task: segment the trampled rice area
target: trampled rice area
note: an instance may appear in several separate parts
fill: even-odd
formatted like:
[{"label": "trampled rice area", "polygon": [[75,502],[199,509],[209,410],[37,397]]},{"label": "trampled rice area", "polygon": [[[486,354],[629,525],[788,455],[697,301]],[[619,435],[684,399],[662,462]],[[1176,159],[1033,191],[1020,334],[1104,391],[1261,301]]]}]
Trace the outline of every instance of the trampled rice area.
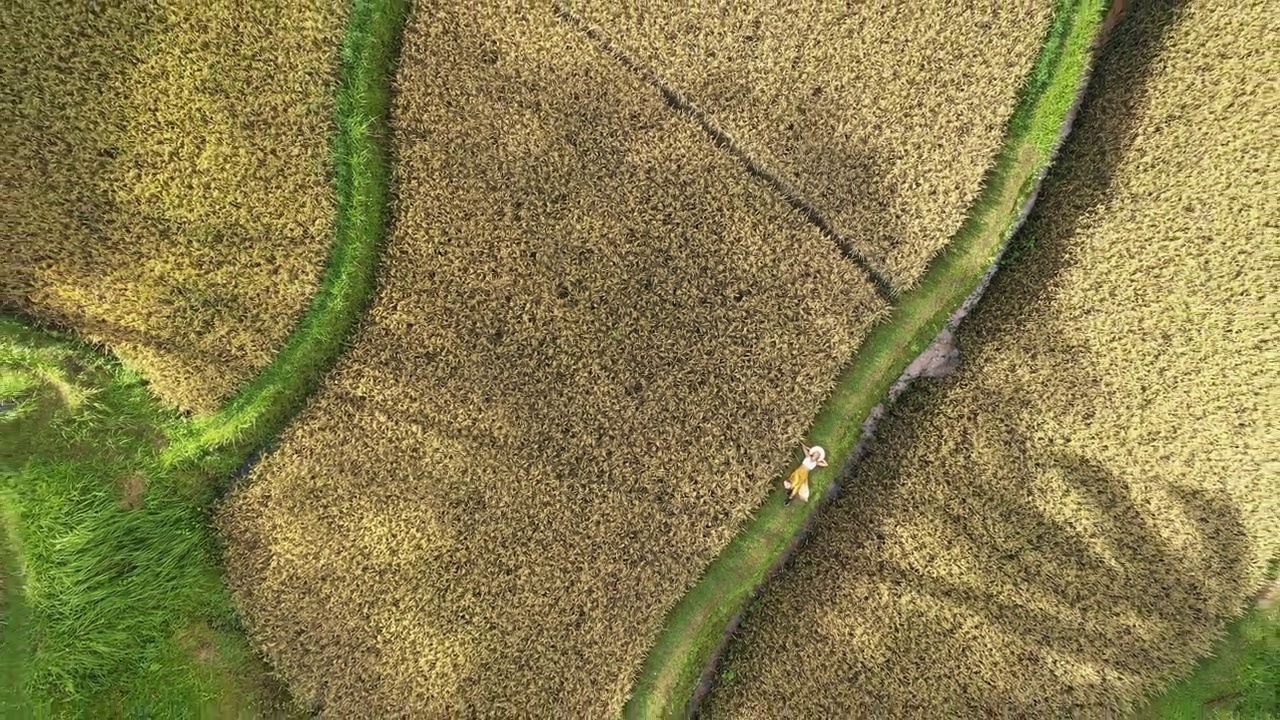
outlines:
[{"label": "trampled rice area", "polygon": [[867,3],[620,3],[609,0],[584,0],[566,4],[665,82],[689,98],[748,155],[782,179],[831,223],[843,246],[865,258],[899,290],[914,285],[930,261],[960,227],[1005,136],[1006,124],[1050,21],[1054,3],[1049,0]]},{"label": "trampled rice area", "polygon": [[312,0],[306,2],[70,3],[22,0],[0,11],[5,41],[0,56],[4,74],[4,150],[0,157],[5,224],[0,234],[0,301],[104,344],[144,372],[162,397],[187,409],[209,410],[270,361],[313,294],[333,236],[334,194],[329,168],[332,105],[345,2]]},{"label": "trampled rice area", "polygon": [[[306,411],[223,510],[220,521],[228,540],[229,576],[251,634],[301,698],[341,715],[606,717],[619,712],[665,615],[798,456],[798,444],[840,369],[886,306],[862,272],[830,239],[686,115],[671,110],[661,93],[548,7],[473,9],[418,5],[405,34],[394,113],[398,195],[395,227],[383,256],[379,296],[353,346]],[[1020,78],[1030,60],[1004,68]],[[1023,37],[1030,59],[1039,37]]]},{"label": "trampled rice area", "polygon": [[1080,120],[1009,265],[959,337],[966,365],[956,378],[913,390],[807,544],[771,588],[735,643],[707,710],[714,717],[966,716],[1103,717],[1189,670],[1253,593],[1280,545],[1280,499],[1274,482],[1276,383],[1265,352],[1275,341],[1274,302],[1278,263],[1268,224],[1280,209],[1275,117],[1280,101],[1268,80],[1276,66],[1273,19],[1259,2],[1242,5],[1207,1],[1134,5],[1103,58]]}]

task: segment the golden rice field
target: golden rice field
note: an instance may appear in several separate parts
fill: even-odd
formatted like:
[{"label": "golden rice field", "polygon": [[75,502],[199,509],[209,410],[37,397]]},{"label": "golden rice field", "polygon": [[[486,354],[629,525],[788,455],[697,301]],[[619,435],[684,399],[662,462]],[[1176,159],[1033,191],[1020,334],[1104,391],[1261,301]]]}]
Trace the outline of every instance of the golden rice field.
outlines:
[{"label": "golden rice field", "polygon": [[865,259],[898,291],[914,285],[932,258],[959,229],[979,189],[990,158],[1000,149],[1017,91],[1041,46],[1035,41],[1047,31],[1054,4],[1049,0],[865,3],[690,3],[670,1],[638,4],[601,0],[567,2],[578,14],[597,25],[670,86],[686,95],[754,160],[786,181],[788,189],[824,216],[844,248]]},{"label": "golden rice field", "polygon": [[0,194],[7,215],[0,236],[0,303],[103,343],[146,374],[157,394],[187,410],[209,411],[273,358],[313,294],[333,236],[334,195],[328,167],[338,45],[348,3],[335,0],[239,3],[223,0],[168,3],[13,1],[0,12],[4,138],[0,160]]},{"label": "golden rice field", "polygon": [[[404,36],[395,103],[396,221],[382,259],[379,294],[352,346],[312,403],[220,511],[231,583],[250,634],[303,702],[343,715],[446,717],[472,714],[601,717],[620,711],[664,616],[735,533],[787,466],[839,370],[886,307],[861,269],[763,176],[752,173],[689,112],[675,112],[649,76],[564,11],[450,3],[417,6]],[[1046,14],[1037,10],[1021,25],[1001,21],[999,41],[977,23],[959,23],[934,41],[969,48],[981,73],[968,81],[984,101],[953,109],[979,127],[1000,128],[1041,39]],[[981,178],[999,140],[977,130],[947,154],[946,171]],[[994,64],[986,56],[991,41],[1019,47]],[[923,212],[940,212],[937,198],[911,191]],[[938,92],[923,75],[916,90],[922,102]],[[783,83],[757,67],[752,83]],[[765,137],[774,132],[764,118],[748,122]],[[679,90],[700,103],[698,85]],[[863,54],[844,58],[855,74]]]},{"label": "golden rice field", "polygon": [[710,717],[1109,717],[1190,670],[1259,587],[1268,559],[1280,554],[1280,495],[1277,491],[1276,277],[1280,277],[1273,222],[1280,212],[1274,15],[1264,3],[1193,2],[1134,4],[1104,55],[1080,119],[1011,261],[960,335],[966,363],[956,377],[911,391],[799,554],[747,619],[705,711]]}]

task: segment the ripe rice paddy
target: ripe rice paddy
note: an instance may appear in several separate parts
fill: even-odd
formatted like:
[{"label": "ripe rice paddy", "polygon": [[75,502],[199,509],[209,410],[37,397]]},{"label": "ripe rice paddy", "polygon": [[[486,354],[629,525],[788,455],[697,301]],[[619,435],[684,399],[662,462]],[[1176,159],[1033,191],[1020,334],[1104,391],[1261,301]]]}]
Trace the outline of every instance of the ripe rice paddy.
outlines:
[{"label": "ripe rice paddy", "polygon": [[[301,698],[336,713],[551,713],[594,717],[619,712],[666,613],[768,493],[856,345],[887,308],[863,270],[768,180],[715,142],[702,121],[668,107],[670,97],[564,12],[418,6],[407,29],[396,86],[397,217],[373,308],[353,346],[311,405],[222,510],[230,577],[251,634]],[[1024,62],[1006,64],[1009,111],[1041,36],[1031,28]],[[993,158],[972,156],[980,177]]]},{"label": "ripe rice paddy", "polygon": [[784,193],[795,198],[804,211],[816,213],[848,254],[865,260],[897,292],[915,285],[930,261],[961,228],[991,160],[1002,146],[1009,115],[1043,37],[1055,6],[1051,0],[866,3],[620,3],[609,0],[580,0],[566,5],[605,33],[666,86],[677,90],[734,143],[734,149],[779,182]]},{"label": "ripe rice paddy", "polygon": [[[797,3],[780,14],[668,7],[638,15],[594,2],[492,8],[416,7],[396,84],[397,219],[376,303],[342,364],[298,422],[221,511],[233,586],[253,637],[302,701],[336,715],[616,715],[654,659],[701,660],[701,646],[668,657],[654,647],[675,606],[759,508],[805,434],[831,431],[816,415],[861,343],[904,356],[917,331],[876,346],[885,319],[918,311],[909,290],[962,222],[989,230],[1027,190],[1007,180],[1044,158],[994,156],[1006,126],[1057,130],[1010,114],[1048,26],[1050,2],[929,4],[842,13]],[[1262,3],[1230,13],[1208,2],[1146,5],[1121,33],[1066,165],[1018,248],[1018,263],[963,340],[971,370],[911,396],[795,567],[767,594],[725,671],[711,711],[737,716],[1086,711],[1122,707],[1192,664],[1277,553],[1280,500],[1269,490],[1275,386],[1259,348],[1274,340],[1274,255],[1263,242],[1276,209],[1274,97]],[[334,46],[346,3],[275,7],[19,4],[3,10],[6,126],[3,197],[18,219],[5,232],[3,302],[112,346],[182,407],[220,412],[191,421],[156,403],[134,371],[4,319],[0,417],[8,429],[1,448],[0,711],[114,715],[290,713],[244,648],[208,540],[204,509],[230,469],[278,430],[336,353],[364,301],[385,216],[384,84],[404,6],[359,0],[351,10],[330,155]],[[679,706],[681,685],[628,714]],[[1004,189],[974,204],[983,179]]]},{"label": "ripe rice paddy", "polygon": [[711,717],[976,716],[1098,716],[1128,708],[1192,668],[1256,589],[1280,547],[1280,498],[1274,490],[1276,387],[1266,348],[1274,345],[1275,252],[1262,239],[1278,210],[1275,116],[1280,100],[1268,82],[1277,61],[1268,41],[1275,25],[1263,2],[1244,6],[1205,2],[1136,4],[1117,29],[1068,146],[1010,262],[959,337],[966,361],[958,376],[910,392],[797,556],[748,617],[706,709]]},{"label": "ripe rice paddy", "polygon": [[296,2],[85,3],[20,0],[0,10],[5,130],[0,164],[6,220],[0,236],[0,301],[38,320],[73,329],[112,350],[145,373],[156,392],[183,409],[208,412],[272,361],[314,294],[334,236],[334,190],[329,168],[338,46],[348,3],[331,0]]}]

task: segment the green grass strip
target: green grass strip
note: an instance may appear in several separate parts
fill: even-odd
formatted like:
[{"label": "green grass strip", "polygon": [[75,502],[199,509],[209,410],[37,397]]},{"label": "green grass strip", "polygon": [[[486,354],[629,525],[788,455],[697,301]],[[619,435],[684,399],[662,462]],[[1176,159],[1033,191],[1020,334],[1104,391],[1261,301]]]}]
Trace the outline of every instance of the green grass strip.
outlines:
[{"label": "green grass strip", "polygon": [[[8,692],[0,691],[5,717],[118,715],[125,708],[173,709],[196,705],[218,682],[189,658],[161,662],[159,657],[174,647],[173,638],[185,625],[219,626],[230,613],[230,598],[219,591],[218,562],[208,538],[202,505],[177,485],[178,474],[154,475],[155,443],[181,417],[155,400],[140,377],[86,345],[0,317],[0,399],[8,409],[0,418],[0,521],[4,522],[6,615],[2,664]],[[126,482],[139,489],[137,509],[125,508]],[[238,695],[257,696],[247,686]]]},{"label": "green grass strip", "polygon": [[[862,344],[806,438],[826,448],[833,467],[842,467],[857,447],[864,421],[915,357],[926,348],[983,278],[1017,227],[1023,209],[1054,156],[1073,107],[1083,91],[1093,57],[1093,47],[1109,4],[1106,0],[1063,0],[1008,126],[1006,144],[966,222],[915,289],[903,295],[888,321],[875,329]],[[683,717],[693,709],[702,675],[725,642],[727,630],[755,597],[771,572],[783,562],[796,540],[828,494],[835,472],[815,473],[809,502],[783,506],[781,493],[773,493],[747,526],[708,567],[704,577],[678,602],[647,659],[624,714],[631,718]]]},{"label": "green grass strip", "polygon": [[23,589],[23,574],[20,565],[21,553],[12,530],[15,522],[0,505],[0,717],[21,717],[20,711],[30,707],[25,695],[27,650],[29,646],[27,609],[22,597]]},{"label": "green grass strip", "polygon": [[215,414],[195,420],[166,450],[163,460],[170,467],[195,461],[214,474],[226,474],[241,464],[247,455],[279,434],[340,355],[347,338],[360,319],[375,287],[377,258],[389,222],[391,170],[388,146],[391,83],[398,55],[398,42],[407,16],[409,0],[354,0],[341,51],[341,81],[336,102],[337,135],[333,151],[337,200],[336,236],[325,276],[309,310],[272,363]]}]

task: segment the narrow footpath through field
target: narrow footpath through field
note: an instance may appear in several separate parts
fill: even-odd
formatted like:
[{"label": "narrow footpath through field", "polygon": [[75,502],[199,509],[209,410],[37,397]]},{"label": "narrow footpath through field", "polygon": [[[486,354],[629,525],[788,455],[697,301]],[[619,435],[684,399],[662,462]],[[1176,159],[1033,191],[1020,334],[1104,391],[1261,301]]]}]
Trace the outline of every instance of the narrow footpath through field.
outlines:
[{"label": "narrow footpath through field", "polygon": [[[846,491],[822,513],[808,541],[745,618],[703,714],[738,719],[782,717],[1118,717],[1184,673],[1215,646],[1225,624],[1250,605],[1280,547],[1280,494],[1276,494],[1274,424],[1278,396],[1266,353],[1274,334],[1275,247],[1260,242],[1280,208],[1275,117],[1280,102],[1267,70],[1276,66],[1275,17],[1263,5],[1194,0],[1134,4],[1101,54],[1075,129],[987,297],[958,334],[966,360],[954,377],[914,389],[890,415]],[[1275,668],[1260,653],[1253,666],[1227,662],[1208,686],[1253,686],[1258,705],[1241,707],[1240,718],[1275,715]],[[1199,716],[1215,698],[1192,691],[1185,712]]]},{"label": "narrow footpath through field", "polygon": [[[1056,150],[1069,129],[1086,83],[1104,9],[1101,1],[1062,3],[1025,89],[1021,103],[1010,122],[1006,146],[966,224],[914,290],[905,294],[889,321],[877,327],[860,348],[807,436],[830,450],[838,468],[860,455],[884,409],[913,380],[909,366],[942,333],[949,333],[976,302],[997,268],[1005,243],[1025,219]],[[833,473],[815,479],[810,504],[785,508],[777,497],[760,509],[750,523],[716,559],[699,582],[674,609],[646,665],[626,712],[630,717],[679,717],[695,710],[710,688],[720,655],[731,638],[744,611],[769,577],[782,567],[833,488]]]}]

